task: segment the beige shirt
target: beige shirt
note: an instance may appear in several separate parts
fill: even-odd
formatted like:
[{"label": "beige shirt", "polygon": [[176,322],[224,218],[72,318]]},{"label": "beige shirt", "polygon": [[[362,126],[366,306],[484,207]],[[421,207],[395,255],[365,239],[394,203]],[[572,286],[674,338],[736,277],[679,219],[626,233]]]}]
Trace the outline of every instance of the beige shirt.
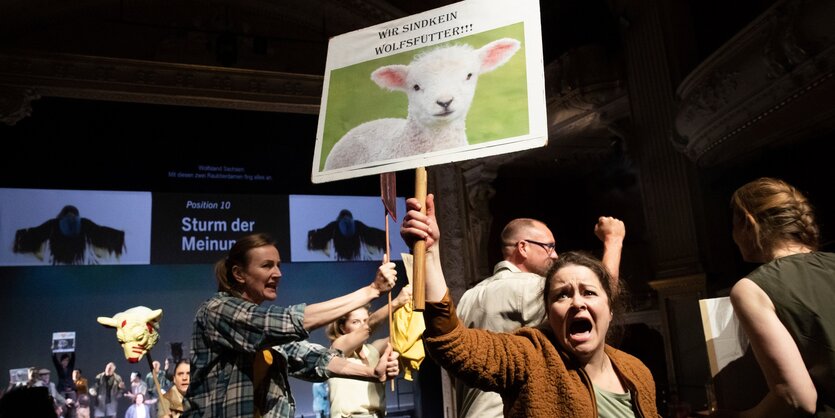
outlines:
[{"label": "beige shirt", "polygon": [[[331,418],[349,417],[353,414],[365,414],[376,413],[380,416],[385,415],[385,387],[383,383],[362,381],[353,379],[331,378],[328,382],[331,407]],[[371,345],[365,344],[361,350],[368,360],[368,365],[372,367],[376,366],[380,359],[380,353]],[[346,360],[359,364],[363,364],[360,358],[355,354]]]},{"label": "beige shirt", "polygon": [[183,401],[183,396],[176,387],[171,387],[171,389],[164,393],[160,399],[158,411],[158,417],[162,418],[168,415],[173,418],[178,418],[184,410]]},{"label": "beige shirt", "polygon": [[[542,292],[545,278],[534,273],[523,272],[509,261],[500,261],[494,268],[494,275],[485,279],[464,293],[459,302],[456,312],[462,323],[469,328],[485,329],[497,332],[511,332],[521,327],[538,325],[544,318],[544,304],[542,300]],[[457,380],[455,385],[459,414],[459,418],[503,418],[503,402],[499,394],[494,392],[485,392],[467,386]]]}]

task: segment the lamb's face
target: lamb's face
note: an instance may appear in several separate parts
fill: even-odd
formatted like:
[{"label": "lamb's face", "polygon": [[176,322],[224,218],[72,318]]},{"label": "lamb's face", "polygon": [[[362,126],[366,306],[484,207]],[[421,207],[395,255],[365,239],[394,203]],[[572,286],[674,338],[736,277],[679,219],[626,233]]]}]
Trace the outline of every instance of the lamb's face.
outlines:
[{"label": "lamb's face", "polygon": [[418,56],[408,65],[391,65],[380,67],[371,74],[371,79],[381,87],[393,91],[403,91],[408,95],[409,119],[429,128],[441,128],[453,122],[463,122],[472,102],[479,75],[491,71],[507,62],[520,49],[520,42],[511,38],[501,38],[475,50],[466,45],[461,45],[438,48]]},{"label": "lamb's face", "polygon": [[415,119],[426,126],[438,126],[465,119],[473,98],[480,70],[480,62],[475,51],[470,47],[456,46],[434,50],[418,57],[409,65],[404,88],[409,100],[409,117]]}]

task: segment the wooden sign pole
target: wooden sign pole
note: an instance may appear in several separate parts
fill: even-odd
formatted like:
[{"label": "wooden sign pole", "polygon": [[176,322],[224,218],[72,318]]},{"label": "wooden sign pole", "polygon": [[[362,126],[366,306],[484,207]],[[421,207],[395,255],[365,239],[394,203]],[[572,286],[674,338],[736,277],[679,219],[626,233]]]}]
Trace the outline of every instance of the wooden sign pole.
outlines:
[{"label": "wooden sign pole", "polygon": [[[388,314],[389,336],[389,342],[393,348],[394,346],[393,334],[394,332],[392,298],[392,290],[388,292]],[[390,243],[389,214],[386,210],[385,223],[386,249],[384,263],[388,263],[391,259],[390,252]],[[395,380],[391,379],[391,391],[395,393]]]},{"label": "wooden sign pole", "polygon": [[[426,244],[425,240],[419,240],[415,242],[412,250],[414,259],[413,264],[413,289],[414,311],[423,311],[425,307],[425,260]],[[415,180],[415,198],[419,201],[421,209],[421,213],[426,214],[427,177],[427,173],[425,167],[420,167],[416,169]]]}]

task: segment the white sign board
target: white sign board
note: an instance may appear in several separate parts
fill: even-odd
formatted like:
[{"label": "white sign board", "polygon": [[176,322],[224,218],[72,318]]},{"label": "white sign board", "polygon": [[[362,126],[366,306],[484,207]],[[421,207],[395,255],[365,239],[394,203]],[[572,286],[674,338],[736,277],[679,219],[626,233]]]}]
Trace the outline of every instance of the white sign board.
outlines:
[{"label": "white sign board", "polygon": [[490,0],[468,0],[338,36],[330,39],[312,170],[312,182],[317,183],[477,158],[544,146],[547,142],[547,127],[539,4],[536,0],[501,2]]},{"label": "white sign board", "polygon": [[18,368],[9,370],[10,378],[10,386],[14,386],[23,385],[27,383],[28,379],[28,368]]},{"label": "white sign board", "polygon": [[699,300],[701,314],[711,372],[711,376],[715,377],[725,366],[743,355],[748,345],[748,339],[741,327],[728,297],[704,299]]},{"label": "white sign board", "polygon": [[52,353],[75,352],[75,332],[54,332],[52,340]]}]

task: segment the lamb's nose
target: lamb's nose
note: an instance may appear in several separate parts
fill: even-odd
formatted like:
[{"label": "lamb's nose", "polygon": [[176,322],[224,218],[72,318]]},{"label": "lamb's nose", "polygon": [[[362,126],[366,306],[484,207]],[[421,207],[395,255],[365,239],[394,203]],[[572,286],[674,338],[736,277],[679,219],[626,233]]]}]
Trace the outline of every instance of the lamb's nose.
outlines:
[{"label": "lamb's nose", "polygon": [[445,109],[449,109],[448,108],[454,99],[450,98],[449,99],[445,101],[442,99],[437,100],[436,103],[437,104]]}]

